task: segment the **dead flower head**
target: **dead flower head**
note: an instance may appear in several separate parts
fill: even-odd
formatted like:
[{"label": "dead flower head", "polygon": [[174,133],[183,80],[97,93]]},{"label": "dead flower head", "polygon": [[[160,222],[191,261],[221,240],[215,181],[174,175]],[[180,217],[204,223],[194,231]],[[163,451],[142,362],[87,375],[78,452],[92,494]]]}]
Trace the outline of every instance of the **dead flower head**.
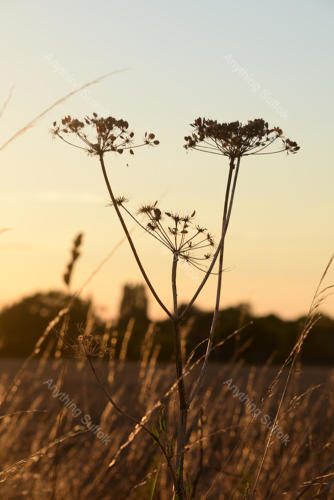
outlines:
[{"label": "dead flower head", "polygon": [[75,358],[92,358],[96,357],[103,358],[109,352],[110,348],[104,344],[102,336],[101,335],[83,334],[78,335],[71,343],[66,343],[67,348],[70,349]]},{"label": "dead flower head", "polygon": [[[52,134],[68,144],[83,150],[92,155],[102,156],[108,152],[113,152],[121,154],[128,149],[130,154],[134,155],[134,149],[145,145],[152,146],[158,145],[159,141],[155,139],[155,134],[145,132],[143,142],[139,144],[135,144],[134,137],[134,132],[129,130],[129,126],[128,122],[122,119],[117,119],[111,116],[104,118],[99,116],[95,113],[90,117],[86,116],[83,121],[67,116],[62,119],[60,124],[53,122]],[[75,142],[69,139],[73,138]]]},{"label": "dead flower head", "polygon": [[202,266],[204,261],[210,260],[211,256],[209,250],[214,247],[214,242],[213,238],[206,228],[194,224],[195,210],[189,215],[182,215],[175,212],[163,212],[159,207],[156,201],[154,204],[144,204],[138,211],[138,215],[142,215],[147,220],[145,229],[173,253],[183,260],[201,270],[204,270]]},{"label": "dead flower head", "polygon": [[[283,132],[279,127],[269,128],[268,123],[261,119],[250,120],[244,125],[238,121],[227,123],[218,123],[217,121],[204,118],[198,118],[190,125],[194,130],[192,134],[184,138],[186,142],[185,149],[192,149],[213,154],[218,154],[226,156],[233,160],[247,155],[270,154],[278,153],[284,151],[288,153],[296,153],[300,148],[297,143],[283,136]],[[279,148],[275,150],[264,151],[278,141],[280,144]]]}]

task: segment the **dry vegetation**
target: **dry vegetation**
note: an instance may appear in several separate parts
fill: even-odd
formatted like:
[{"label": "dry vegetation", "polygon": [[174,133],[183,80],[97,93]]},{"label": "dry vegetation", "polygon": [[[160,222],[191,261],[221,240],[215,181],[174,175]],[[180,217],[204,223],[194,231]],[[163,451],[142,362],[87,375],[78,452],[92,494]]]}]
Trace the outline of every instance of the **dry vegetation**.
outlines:
[{"label": "dry vegetation", "polygon": [[[1,450],[1,497],[8,499],[68,498],[72,499],[149,498],[157,470],[158,474],[154,498],[171,499],[170,482],[167,470],[155,443],[143,430],[138,429],[114,409],[101,390],[84,359],[49,360],[47,347],[42,358],[31,360],[8,394],[1,412],[4,416],[0,422]],[[268,428],[252,415],[224,384],[230,378],[264,413],[273,416],[284,384],[277,384],[270,398],[267,391],[277,371],[269,365],[251,369],[240,361],[232,365],[210,365],[207,379],[189,414],[189,442],[185,457],[186,479],[197,485],[195,498],[222,499],[239,499],[248,498],[262,459],[268,437]],[[258,483],[255,498],[289,499],[302,498],[331,498],[330,494],[334,468],[333,457],[333,421],[334,417],[333,372],[324,368],[308,368],[303,371],[297,370],[281,408],[279,426],[291,437],[286,447],[277,437],[273,435]],[[163,408],[169,408],[165,418],[166,433],[173,433],[177,416],[177,399],[174,391],[160,401],[174,384],[173,365],[157,366],[155,362],[156,353],[150,350],[150,330],[140,365],[114,359],[113,352],[109,350],[109,361],[96,359],[94,365],[101,380],[107,382],[110,391],[121,406],[139,417],[148,414],[147,424],[150,429],[159,428]],[[65,392],[82,412],[90,415],[94,424],[99,424],[103,432],[111,437],[109,445],[104,444],[80,422],[81,416],[77,417],[54,396],[44,382],[51,378]],[[1,395],[8,391],[11,379],[18,368],[19,362],[7,360],[2,369]],[[124,345],[122,356],[126,354]]]},{"label": "dry vegetation", "polygon": [[[228,157],[229,169],[220,239],[214,254],[204,258],[211,263],[199,288],[184,311],[180,312],[177,300],[176,269],[179,258],[192,260],[194,247],[183,247],[194,239],[186,237],[193,215],[181,217],[173,212],[165,213],[176,225],[167,230],[163,227],[161,210],[154,204],[141,209],[149,217],[149,224],[143,228],[168,246],[172,254],[173,311],[169,310],[161,301],[143,268],[123,217],[125,199],[114,197],[103,160],[106,152],[120,153],[144,145],[159,145],[153,133],[145,134],[144,144],[133,145],[127,122],[110,117],[103,119],[94,115],[83,122],[66,116],[60,125],[54,124],[54,134],[67,142],[68,134],[74,134],[85,145],[80,147],[98,158],[112,203],[148,287],[171,321],[171,340],[175,342],[175,366],[156,364],[159,346],[153,347],[154,324],[148,329],[142,348],[141,363],[126,362],[126,353],[133,326],[131,320],[116,358],[117,336],[107,327],[103,337],[95,337],[92,316],[88,315],[83,334],[71,339],[68,334],[68,320],[71,313],[71,301],[48,326],[29,359],[20,368],[17,361],[6,360],[1,370],[0,457],[0,478],[1,498],[12,499],[68,498],[73,499],[187,499],[191,498],[224,499],[295,499],[334,498],[332,488],[334,472],[333,435],[334,405],[332,387],[333,375],[329,369],[300,369],[298,359],[303,343],[319,316],[319,307],[330,287],[323,287],[323,280],[331,263],[326,268],[300,336],[283,366],[278,370],[269,364],[255,368],[245,366],[242,361],[242,348],[233,363],[225,365],[207,365],[212,349],[220,349],[243,330],[234,332],[219,345],[214,344],[215,321],[219,310],[225,236],[230,218],[241,157],[260,153],[277,140],[282,141],[280,151],[298,152],[297,143],[285,138],[278,127],[270,129],[264,120],[255,120],[243,126],[238,122],[219,124],[215,121],[198,119],[192,124],[194,133],[186,138],[186,147]],[[208,334],[206,355],[199,359],[192,353],[185,353],[186,323],[181,321],[203,287],[217,260],[218,266],[217,293],[212,326]],[[71,257],[63,280],[69,289],[73,267],[79,257],[80,237],[75,240]],[[265,415],[289,437],[285,443],[261,420]],[[102,433],[110,437],[106,445],[89,427],[83,415],[88,415],[93,424],[98,424]],[[85,126],[95,126],[97,142],[89,140],[84,130]],[[34,124],[34,120],[2,145],[1,149]],[[63,403],[53,386],[70,399],[71,406]],[[70,359],[62,356],[65,348],[74,355]],[[237,396],[236,391],[242,393],[252,405]],[[50,356],[56,343],[55,357]],[[206,237],[211,247],[211,236]],[[52,106],[36,118],[43,116]]]}]

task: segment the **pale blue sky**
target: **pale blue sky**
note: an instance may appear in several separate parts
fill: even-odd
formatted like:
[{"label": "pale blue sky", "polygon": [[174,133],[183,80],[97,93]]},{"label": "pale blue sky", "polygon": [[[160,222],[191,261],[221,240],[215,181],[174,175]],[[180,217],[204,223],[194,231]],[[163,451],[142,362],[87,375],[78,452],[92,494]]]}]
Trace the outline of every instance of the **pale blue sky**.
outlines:
[{"label": "pale blue sky", "polygon": [[[145,130],[154,131],[161,141],[161,147],[148,151],[142,150],[128,162],[124,157],[115,159],[110,173],[116,190],[130,196],[134,206],[143,201],[162,197],[166,208],[197,209],[201,222],[217,233],[226,165],[221,159],[183,151],[183,136],[189,132],[188,124],[200,114],[223,121],[242,120],[263,117],[271,124],[281,126],[288,137],[298,142],[302,148],[298,155],[248,159],[243,163],[227,250],[225,305],[249,300],[258,313],[272,311],[291,317],[306,310],[321,271],[334,248],[333,227],[333,155],[332,151],[333,81],[333,4],[329,1],[262,2],[188,1],[179,2],[49,1],[0,1],[2,74],[0,84],[0,96],[4,100],[12,84],[16,85],[13,98],[0,124],[0,142],[58,98],[84,83],[110,71],[127,68],[56,108],[35,127],[6,148],[0,155],[1,181],[0,186],[1,226],[13,229],[1,236],[0,303],[6,303],[21,295],[39,289],[59,286],[71,239],[80,229],[86,233],[85,251],[76,276],[76,285],[80,284],[121,237],[121,232],[111,212],[104,206],[107,199],[101,175],[94,160],[51,139],[48,132],[51,122],[69,113],[80,116],[97,110],[127,119],[140,137]],[[86,290],[115,313],[121,282],[140,279],[128,250],[125,246],[113,258]],[[157,248],[138,235],[144,258],[164,296],[169,300],[168,286],[169,264]],[[184,275],[181,297],[189,297],[197,279]],[[213,281],[198,304],[209,308],[214,292]],[[266,101],[262,92],[279,102],[275,107]],[[328,302],[327,311],[332,312],[334,302]],[[160,310],[152,306],[154,315]]]}]

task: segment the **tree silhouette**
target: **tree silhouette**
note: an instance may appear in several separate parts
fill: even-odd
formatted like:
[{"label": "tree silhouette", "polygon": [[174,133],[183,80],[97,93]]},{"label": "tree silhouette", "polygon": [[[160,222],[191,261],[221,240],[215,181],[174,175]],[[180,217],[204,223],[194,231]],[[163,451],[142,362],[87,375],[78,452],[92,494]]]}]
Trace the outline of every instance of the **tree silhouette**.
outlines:
[{"label": "tree silhouette", "polygon": [[137,284],[133,285],[129,284],[125,284],[123,288],[123,293],[120,305],[119,314],[119,319],[128,319],[131,317],[138,318],[138,317],[147,319],[148,300],[147,297],[146,290],[143,284]]},{"label": "tree silhouette", "polygon": [[141,346],[150,321],[148,317],[148,300],[145,286],[142,284],[125,284],[123,288],[121,301],[120,302],[119,315],[117,328],[119,332],[118,351],[119,351],[125,332],[126,331],[130,321],[134,321],[132,325],[132,332],[128,346],[127,353],[127,358],[133,360],[139,359],[141,350]]},{"label": "tree silhouette", "polygon": [[[42,334],[48,324],[69,301],[69,296],[63,292],[57,291],[51,291],[43,293],[39,293],[26,297],[15,303],[3,309],[0,314],[0,356],[6,356],[19,357],[29,355],[32,351],[36,342]],[[73,303],[69,317],[68,334],[74,336],[78,335],[78,328],[85,322],[90,305],[90,301],[76,298]],[[97,324],[102,324],[100,320],[96,318]]]}]

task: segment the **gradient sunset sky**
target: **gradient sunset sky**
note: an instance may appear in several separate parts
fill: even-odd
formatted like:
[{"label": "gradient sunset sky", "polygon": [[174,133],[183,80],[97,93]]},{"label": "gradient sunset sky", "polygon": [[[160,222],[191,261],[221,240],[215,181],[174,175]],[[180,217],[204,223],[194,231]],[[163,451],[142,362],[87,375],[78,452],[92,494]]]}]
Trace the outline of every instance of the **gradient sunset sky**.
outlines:
[{"label": "gradient sunset sky", "polygon": [[[83,252],[75,273],[74,290],[79,287],[122,238],[122,231],[111,208],[106,207],[108,198],[97,160],[52,138],[49,132],[52,122],[68,114],[79,117],[96,112],[128,120],[138,139],[147,131],[154,131],[161,142],[158,148],[137,151],[134,157],[108,157],[108,171],[117,194],[125,194],[130,200],[129,207],[137,208],[142,202],[160,200],[162,208],[184,212],[197,211],[197,220],[217,237],[228,165],[224,158],[186,151],[183,146],[191,122],[198,116],[228,121],[262,118],[281,127],[286,135],[302,147],[297,155],[280,155],[246,158],[242,164],[226,249],[223,307],[247,301],[258,315],[273,312],[289,319],[306,312],[321,273],[334,250],[333,223],[333,50],[334,42],[333,25],[334,4],[329,0],[284,2],[218,1],[127,1],[0,1],[1,59],[0,102],[4,102],[11,87],[15,86],[12,98],[0,122],[0,144],[56,100],[83,84],[109,72],[121,70],[55,108],[32,128],[0,152],[0,228],[11,228],[0,235],[0,307],[35,291],[62,287],[61,277],[68,259],[72,240],[79,231],[85,232]],[[84,296],[90,295],[112,315],[117,311],[121,285],[142,280],[127,244],[123,243],[85,289]],[[146,235],[136,231],[133,235],[143,258],[143,262],[163,298],[171,305],[170,278],[171,258]],[[202,274],[183,265],[179,280],[180,300],[190,298]],[[197,305],[210,309],[214,297],[215,280],[212,276]],[[328,299],[324,310],[333,316],[334,299]],[[161,315],[160,308],[151,301],[151,314],[156,317]]]}]

